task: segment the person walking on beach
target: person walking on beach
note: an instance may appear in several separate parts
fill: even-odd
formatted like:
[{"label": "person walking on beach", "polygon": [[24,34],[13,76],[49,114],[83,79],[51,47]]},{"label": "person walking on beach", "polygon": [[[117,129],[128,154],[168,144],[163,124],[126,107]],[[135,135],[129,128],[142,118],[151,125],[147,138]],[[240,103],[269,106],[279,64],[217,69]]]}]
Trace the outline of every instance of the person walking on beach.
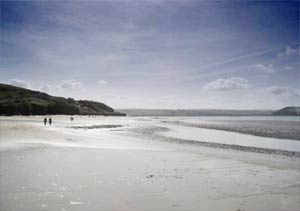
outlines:
[{"label": "person walking on beach", "polygon": [[44,125],[48,124],[47,123],[47,118],[45,116],[44,121]]},{"label": "person walking on beach", "polygon": [[51,116],[49,119],[49,124],[51,127],[52,121]]}]

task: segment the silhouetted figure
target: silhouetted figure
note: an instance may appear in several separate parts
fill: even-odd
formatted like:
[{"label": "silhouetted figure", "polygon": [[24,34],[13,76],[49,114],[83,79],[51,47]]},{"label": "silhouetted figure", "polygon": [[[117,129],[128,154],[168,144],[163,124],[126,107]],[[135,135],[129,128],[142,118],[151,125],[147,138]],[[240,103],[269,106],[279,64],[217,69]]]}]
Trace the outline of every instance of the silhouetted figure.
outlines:
[{"label": "silhouetted figure", "polygon": [[49,118],[49,123],[50,127],[52,123],[52,120],[53,119]]},{"label": "silhouetted figure", "polygon": [[72,117],[70,117],[70,121],[73,121],[75,119]]},{"label": "silhouetted figure", "polygon": [[48,124],[47,123],[47,118],[45,116],[44,121],[44,125]]}]

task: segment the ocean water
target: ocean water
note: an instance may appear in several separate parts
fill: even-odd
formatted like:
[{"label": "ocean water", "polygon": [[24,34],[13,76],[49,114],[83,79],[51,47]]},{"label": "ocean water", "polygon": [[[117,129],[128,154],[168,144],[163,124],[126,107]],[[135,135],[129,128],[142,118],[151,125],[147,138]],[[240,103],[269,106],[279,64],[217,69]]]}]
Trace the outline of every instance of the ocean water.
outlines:
[{"label": "ocean water", "polygon": [[193,122],[202,121],[212,121],[212,120],[216,121],[221,120],[221,121],[225,120],[234,121],[245,121],[249,120],[250,121],[256,120],[263,121],[261,120],[272,121],[289,121],[300,122],[300,117],[298,116],[196,116],[190,117],[165,117],[171,119],[175,119],[189,121]]}]

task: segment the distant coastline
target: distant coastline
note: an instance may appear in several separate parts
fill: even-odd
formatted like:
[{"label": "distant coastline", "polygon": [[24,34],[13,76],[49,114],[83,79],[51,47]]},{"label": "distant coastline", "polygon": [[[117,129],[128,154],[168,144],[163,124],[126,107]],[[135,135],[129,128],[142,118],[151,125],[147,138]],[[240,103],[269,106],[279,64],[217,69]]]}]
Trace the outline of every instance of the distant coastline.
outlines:
[{"label": "distant coastline", "polygon": [[117,109],[117,111],[128,114],[128,115],[133,116],[280,116],[284,115],[289,116],[299,116],[300,114],[300,107],[287,107],[277,110],[242,110],[220,109]]},{"label": "distant coastline", "polygon": [[5,115],[9,116],[14,115],[49,115],[47,114],[56,115],[94,115],[117,116],[124,116],[128,115],[133,116],[285,116],[300,116],[300,107],[291,106],[276,110],[244,110],[222,109],[119,109],[115,110],[103,103],[99,102],[84,100],[75,100],[71,98],[55,97],[42,92],[22,88],[5,84],[0,84],[0,115]]}]

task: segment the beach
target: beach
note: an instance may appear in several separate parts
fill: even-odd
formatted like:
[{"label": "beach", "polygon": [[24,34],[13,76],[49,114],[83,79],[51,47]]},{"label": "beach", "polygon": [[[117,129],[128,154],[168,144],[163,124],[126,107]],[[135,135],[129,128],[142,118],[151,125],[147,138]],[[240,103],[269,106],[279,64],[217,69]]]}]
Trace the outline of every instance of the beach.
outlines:
[{"label": "beach", "polygon": [[[300,191],[299,140],[282,137],[276,138],[274,134],[268,137],[228,131],[203,128],[199,128],[199,122],[192,122],[184,118],[142,117],[126,117],[74,116],[74,121],[70,121],[70,116],[53,116],[52,126],[42,124],[43,116],[28,116],[0,117],[0,211],[47,210],[72,211],[79,210],[112,210],[116,211],[131,210],[157,211],[174,210],[189,210],[193,211],[204,210],[300,210]],[[300,123],[296,121],[291,125]]]}]

